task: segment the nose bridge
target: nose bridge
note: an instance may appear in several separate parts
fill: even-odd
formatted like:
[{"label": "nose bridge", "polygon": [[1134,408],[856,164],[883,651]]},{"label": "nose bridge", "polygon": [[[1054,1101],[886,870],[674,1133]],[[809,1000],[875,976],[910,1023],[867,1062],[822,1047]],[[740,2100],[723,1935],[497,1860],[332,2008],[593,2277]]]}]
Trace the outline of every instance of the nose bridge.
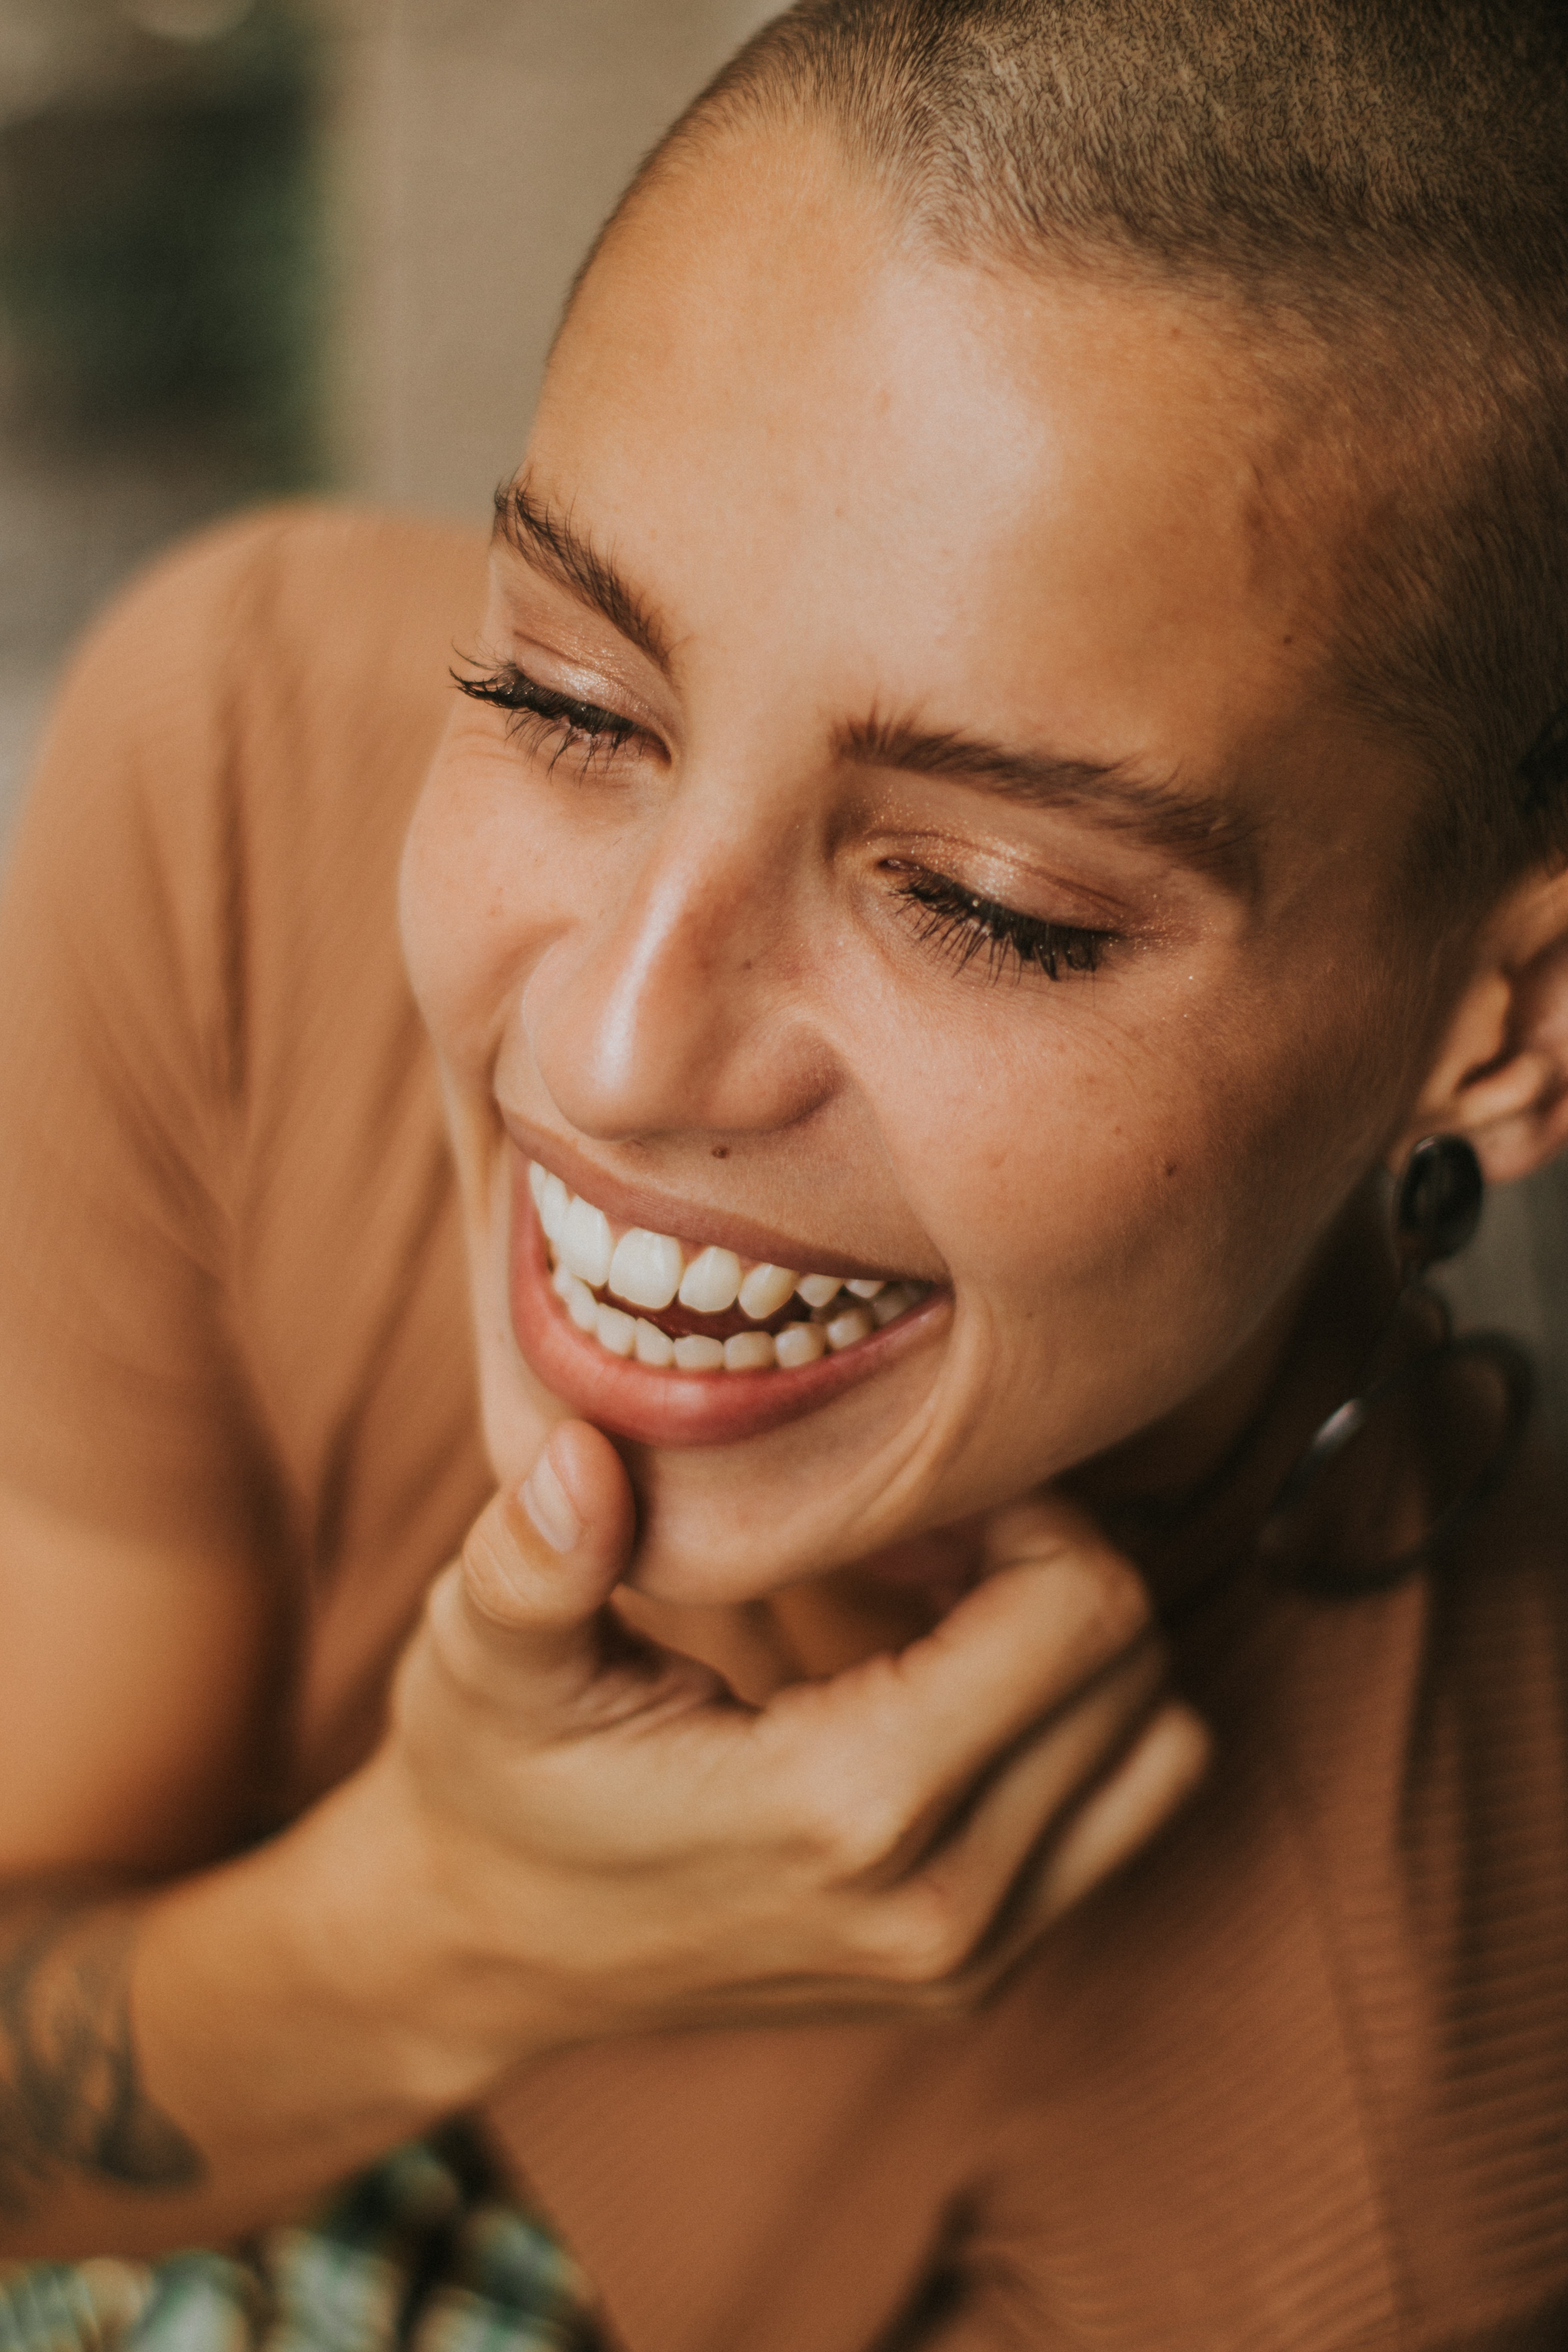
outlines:
[{"label": "nose bridge", "polygon": [[666,816],[622,905],[563,942],[525,993],[523,1012],[536,1064],[560,1109],[580,1131],[607,1138],[701,1129],[763,1129],[795,1121],[808,1112],[821,1091],[823,1055],[813,1047],[810,1014],[799,986],[800,957],[780,950],[795,918],[795,886],[783,831],[773,839],[694,795]]},{"label": "nose bridge", "polygon": [[659,1037],[678,1061],[683,1050],[710,1049],[744,1019],[755,959],[742,956],[740,936],[755,912],[742,872],[738,845],[715,824],[699,823],[666,836],[646,867],[636,891],[595,953],[604,959],[605,988],[595,1045],[604,1084],[625,1085],[658,1048]]}]

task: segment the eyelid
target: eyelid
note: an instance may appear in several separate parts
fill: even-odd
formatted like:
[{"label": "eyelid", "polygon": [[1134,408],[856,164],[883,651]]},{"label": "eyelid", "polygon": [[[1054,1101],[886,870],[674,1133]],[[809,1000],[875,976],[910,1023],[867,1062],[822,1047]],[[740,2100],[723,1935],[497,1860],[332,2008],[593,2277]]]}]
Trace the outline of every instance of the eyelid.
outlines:
[{"label": "eyelid", "polygon": [[1010,967],[1020,979],[1031,968],[1055,984],[1069,974],[1092,975],[1100,969],[1106,949],[1124,943],[1115,929],[1067,923],[1028,914],[973,890],[953,877],[907,860],[883,860],[884,869],[903,875],[894,895],[918,910],[917,937],[964,970],[982,958],[992,979],[999,979]]},{"label": "eyelid", "polygon": [[514,669],[545,690],[604,709],[616,718],[656,732],[656,722],[644,699],[602,666],[573,658],[534,645],[521,645],[499,666]]},{"label": "eyelid", "polygon": [[493,583],[493,603],[486,627],[486,660],[510,658],[530,674],[571,680],[563,689],[593,700],[605,694],[656,733],[660,731],[663,682],[637,647],[551,583],[529,572],[522,586],[502,579]]},{"label": "eyelid", "polygon": [[[1015,841],[1005,843],[966,831],[959,835],[939,827],[883,829],[871,845],[879,860],[909,863],[952,878],[976,898],[1062,928],[1128,934],[1143,927],[1143,912],[1123,894],[1099,888],[1068,866],[1058,866]],[[1048,913],[1018,903],[1019,897],[1044,899]]]},{"label": "eyelid", "polygon": [[666,731],[668,698],[660,689],[663,681],[650,681],[647,668],[635,650],[570,606],[563,615],[517,596],[503,594],[493,600],[472,658],[475,666],[494,669],[511,665],[550,689],[599,704],[659,735]]},{"label": "eyelid", "polygon": [[555,750],[551,765],[575,751],[585,769],[596,757],[612,757],[637,738],[658,742],[637,720],[590,698],[543,683],[514,659],[503,659],[486,667],[472,660],[468,667],[479,674],[466,677],[454,669],[450,674],[460,693],[508,713],[507,735],[520,740],[531,733],[539,751],[553,739]]}]

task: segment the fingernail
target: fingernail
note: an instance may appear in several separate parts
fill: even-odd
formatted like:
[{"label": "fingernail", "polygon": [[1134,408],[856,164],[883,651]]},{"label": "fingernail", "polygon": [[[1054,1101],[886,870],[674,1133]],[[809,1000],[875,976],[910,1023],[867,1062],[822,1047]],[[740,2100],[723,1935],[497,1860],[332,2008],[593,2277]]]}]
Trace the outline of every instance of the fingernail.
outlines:
[{"label": "fingernail", "polygon": [[558,1552],[568,1552],[578,1543],[583,1526],[545,1450],[542,1454],[521,1492],[521,1499],[531,1520],[546,1541]]}]

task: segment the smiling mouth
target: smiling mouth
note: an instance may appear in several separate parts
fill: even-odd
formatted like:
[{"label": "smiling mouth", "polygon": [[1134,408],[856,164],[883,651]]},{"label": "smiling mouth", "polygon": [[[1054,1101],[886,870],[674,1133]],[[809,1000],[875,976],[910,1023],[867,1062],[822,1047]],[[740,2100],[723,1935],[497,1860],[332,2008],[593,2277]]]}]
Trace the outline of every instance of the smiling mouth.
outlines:
[{"label": "smiling mouth", "polygon": [[691,1248],[674,1237],[638,1227],[616,1227],[595,1204],[570,1191],[562,1179],[531,1161],[527,1177],[546,1245],[552,1287],[574,1325],[611,1357],[679,1373],[786,1373],[809,1367],[827,1354],[844,1355],[921,1306],[933,1286],[910,1279],[847,1278],[751,1261],[714,1244]]}]

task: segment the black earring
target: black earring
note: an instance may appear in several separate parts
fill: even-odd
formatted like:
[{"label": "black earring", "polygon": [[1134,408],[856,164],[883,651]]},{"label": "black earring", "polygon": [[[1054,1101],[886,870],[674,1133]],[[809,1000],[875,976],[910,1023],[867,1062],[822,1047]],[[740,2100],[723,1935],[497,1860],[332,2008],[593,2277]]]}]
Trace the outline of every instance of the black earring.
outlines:
[{"label": "black earring", "polygon": [[[1434,1135],[1415,1144],[1394,1188],[1391,1235],[1401,1277],[1397,1301],[1363,1367],[1356,1391],[1321,1423],[1285,1478],[1258,1534],[1258,1554],[1283,1581],[1321,1595],[1345,1598],[1387,1590],[1436,1559],[1458,1526],[1500,1482],[1531,1416],[1534,1383],[1531,1360],[1518,1343],[1503,1333],[1478,1332],[1453,1337],[1447,1304],[1423,1279],[1430,1268],[1453,1257],[1474,1237],[1485,1196],[1482,1171],[1471,1145],[1457,1135]],[[1353,1458],[1358,1469],[1357,1511],[1335,1513],[1332,1471]]]},{"label": "black earring", "polygon": [[1394,1196],[1394,1237],[1405,1281],[1418,1279],[1429,1266],[1458,1255],[1473,1239],[1480,1220],[1485,1183],[1478,1156],[1469,1142],[1459,1136],[1440,1134],[1424,1139],[1414,1147],[1399,1179]]}]

